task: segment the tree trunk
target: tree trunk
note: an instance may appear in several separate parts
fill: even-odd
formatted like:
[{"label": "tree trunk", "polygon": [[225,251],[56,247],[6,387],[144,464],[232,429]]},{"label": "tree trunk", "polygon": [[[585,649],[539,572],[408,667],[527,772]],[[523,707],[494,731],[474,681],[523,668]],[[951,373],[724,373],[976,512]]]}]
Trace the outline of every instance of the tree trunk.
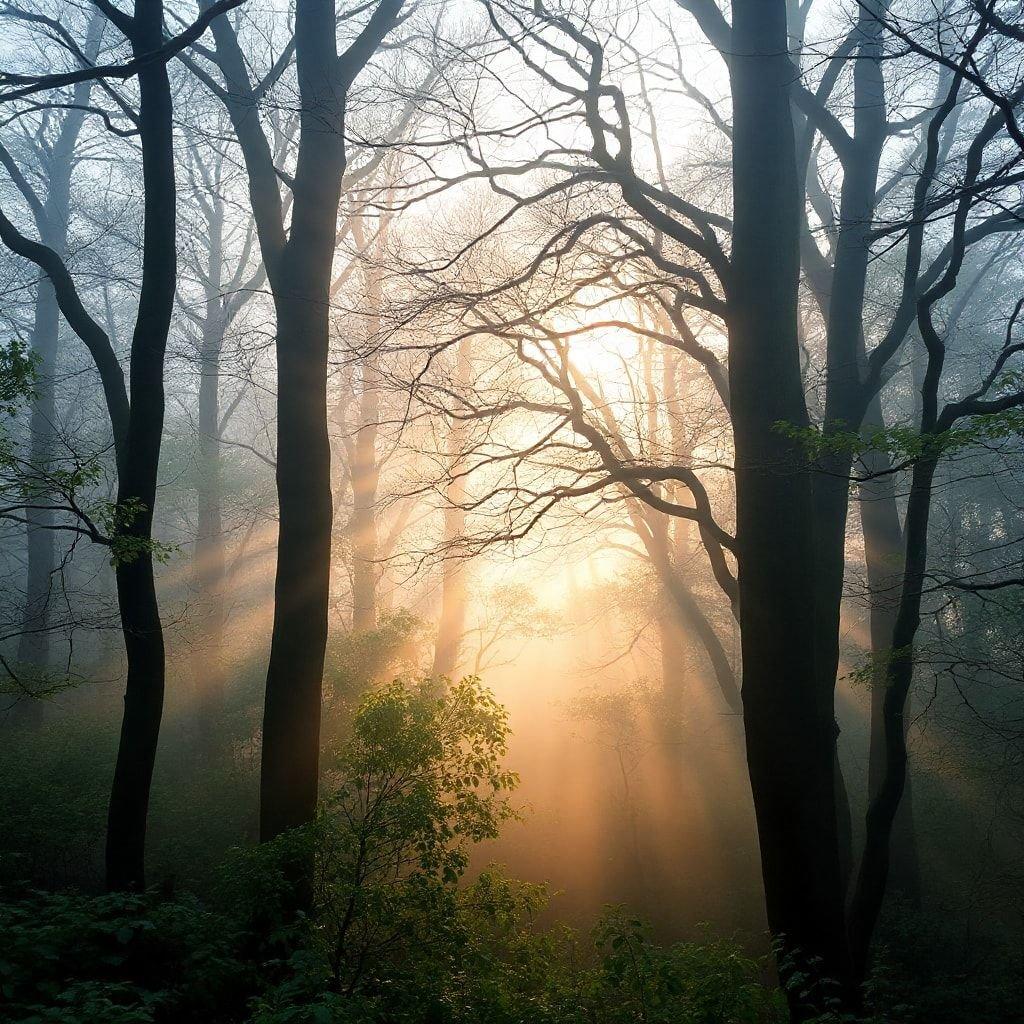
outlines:
[{"label": "tree trunk", "polygon": [[[452,677],[456,671],[465,630],[466,610],[466,562],[455,554],[446,554],[442,562],[442,580],[441,609],[431,674],[435,677]],[[466,514],[463,506],[466,496],[466,478],[462,460],[466,437],[465,425],[460,421],[452,421],[447,440],[448,472],[449,476],[446,487],[446,505],[444,509],[443,544],[449,548],[457,544],[465,529]],[[464,339],[459,346],[456,358],[455,386],[458,390],[471,384],[470,340]]]},{"label": "tree trunk", "polygon": [[682,621],[694,634],[704,648],[723,699],[730,712],[735,715],[742,714],[742,703],[735,670],[717,633],[695,597],[671,565],[663,565],[659,570],[664,584],[681,616]]},{"label": "tree trunk", "polygon": [[870,945],[884,897],[891,863],[890,848],[893,830],[906,783],[907,761],[905,710],[914,669],[914,644],[920,621],[921,600],[927,562],[928,536],[932,483],[937,465],[935,457],[921,459],[914,467],[906,517],[904,550],[905,554],[902,588],[891,641],[882,709],[884,729],[884,766],[867,813],[865,845],[850,913],[850,934],[855,968],[859,977],[866,977]]},{"label": "tree trunk", "polygon": [[273,629],[265,695],[260,801],[260,837],[263,842],[313,819],[317,800],[322,681],[328,618],[332,530],[331,462],[327,402],[330,288],[344,160],[343,113],[333,93],[333,70],[318,51],[324,33],[335,34],[333,3],[296,24],[300,87],[303,91],[302,140],[295,179],[291,232],[275,275],[274,293],[277,322],[277,483],[280,515]]},{"label": "tree trunk", "polygon": [[[903,538],[896,501],[894,476],[889,458],[884,452],[872,452],[865,456],[866,469],[877,476],[859,485],[861,514],[870,602],[870,630],[873,664],[871,690],[869,769],[869,802],[877,799],[883,783],[885,772],[885,696],[888,683],[888,664],[899,605],[903,566]],[[889,890],[898,893],[913,906],[919,906],[921,893],[920,870],[913,813],[911,782],[908,774],[894,824],[890,848]],[[884,426],[878,398],[869,407],[866,423]]]},{"label": "tree trunk", "polygon": [[[379,467],[377,461],[377,440],[379,417],[379,393],[380,381],[375,356],[367,355],[362,366],[359,414],[351,472],[353,499],[353,509],[350,524],[353,564],[353,631],[363,632],[375,629],[377,624],[378,543],[376,514]],[[371,289],[370,302],[379,302],[379,289]]]},{"label": "tree trunk", "polygon": [[300,139],[293,181],[290,232],[286,232],[278,172],[258,115],[259,105],[241,48],[226,16],[210,23],[217,46],[216,59],[227,84],[223,97],[245,160],[252,208],[277,316],[277,484],[279,500],[279,528],[273,628],[265,694],[260,794],[260,838],[265,841],[314,818],[317,798],[322,681],[329,602],[332,508],[326,386],[331,285],[339,203],[346,161],[344,125],[347,91],[397,17],[403,0],[381,0],[350,47],[339,57],[337,46],[337,12],[334,0],[297,0],[295,14],[296,71],[300,96]]},{"label": "tree trunk", "polygon": [[[789,91],[794,72],[789,60],[785,0],[735,0],[731,65],[734,118],[734,218],[729,327],[730,388],[734,431],[744,718],[748,764],[758,828],[769,926],[782,947],[779,961],[784,980],[793,969],[808,969],[847,988],[850,979],[836,815],[833,687],[825,685],[816,650],[815,519],[811,475],[800,447],[775,428],[779,421],[806,428],[808,421],[801,383],[797,327],[800,208]],[[817,1008],[790,989],[791,1007],[797,1020],[814,1013]]]},{"label": "tree trunk", "polygon": [[218,724],[224,711],[226,660],[224,645],[224,632],[226,617],[224,583],[226,564],[223,529],[220,442],[219,370],[224,328],[219,294],[207,299],[200,354],[200,376],[198,402],[197,527],[194,551],[194,574],[200,608],[197,625],[193,673],[197,688],[197,724],[202,746],[207,753],[212,753]]},{"label": "tree trunk", "polygon": [[[864,305],[880,155],[886,138],[885,89],[880,67],[881,23],[866,1],[857,26],[861,36],[855,68],[855,131],[843,163],[843,182],[834,270],[826,302],[827,346],[825,432],[859,429],[864,415],[861,374],[864,357],[863,328]],[[849,478],[853,459],[848,450],[827,456],[814,482],[818,527],[818,576],[819,650],[823,675],[834,687],[839,661],[839,622],[845,570],[845,550],[849,503]]]},{"label": "tree trunk", "polygon": [[[145,887],[145,842],[150,791],[163,707],[165,665],[163,635],[156,597],[152,557],[149,553],[139,553],[116,569],[117,592],[126,651],[127,673],[122,724],[109,806],[106,848],[106,883],[109,891],[142,891]],[[147,527],[136,521],[135,527],[140,533]],[[145,513],[137,519],[151,519],[151,513]]]},{"label": "tree trunk", "polygon": [[[27,561],[26,566],[26,591],[17,654],[18,665],[29,666],[45,675],[50,663],[50,595],[56,561],[56,552],[53,513],[44,508],[33,508],[26,512]],[[52,460],[56,414],[55,377],[58,346],[59,312],[53,284],[44,276],[39,282],[36,296],[31,349],[38,359],[38,378],[30,418],[30,457],[32,466],[43,472]],[[20,698],[13,710],[16,718],[26,724],[42,721],[44,705],[40,699]],[[67,244],[47,243],[62,256]]]},{"label": "tree trunk", "polygon": [[[300,294],[282,295],[277,303],[278,395],[277,476],[280,518],[272,641],[265,698],[261,782],[260,837],[265,841],[313,818],[317,797],[321,689],[326,639],[331,548],[330,448],[327,433],[327,287],[321,291],[322,303]],[[290,253],[296,290],[302,286],[302,272],[309,271],[307,291],[315,289],[317,277],[312,251]]]},{"label": "tree trunk", "polygon": [[678,617],[668,608],[656,617],[658,634],[661,668],[662,693],[666,706],[670,711],[668,726],[674,729],[687,707],[687,692],[690,676],[690,670],[682,625]]},{"label": "tree trunk", "polygon": [[[50,665],[50,595],[56,563],[56,544],[53,514],[47,509],[31,508],[26,511],[27,560],[26,565],[26,593],[17,656],[18,663],[31,666],[45,674]],[[32,352],[37,358],[38,379],[30,417],[30,457],[32,466],[44,471],[51,463],[57,426],[56,384],[60,315],[54,286],[47,276],[38,283],[32,334]],[[70,223],[70,191],[75,162],[74,157],[85,116],[84,109],[67,110],[51,150],[43,157],[47,190],[39,225],[41,241],[63,259],[66,253]],[[104,17],[97,12],[90,21],[84,48],[87,58],[94,61],[103,36]],[[36,699],[19,703],[18,716],[35,723],[41,720],[45,705]],[[90,81],[75,85],[73,103],[84,107],[91,90]]]},{"label": "tree trunk", "polygon": [[[120,550],[115,548],[117,590],[127,657],[127,676],[121,732],[109,806],[106,857],[107,887],[114,890],[141,890],[145,887],[144,853],[149,797],[163,707],[165,666],[162,627],[157,603],[151,543],[164,412],[163,363],[176,286],[176,203],[171,93],[165,64],[150,61],[139,70],[140,104],[139,116],[145,196],[142,286],[131,350],[130,381],[131,404],[125,450],[119,461],[117,507]],[[132,49],[137,56],[155,51],[163,43],[163,4],[138,4],[133,22]]]},{"label": "tree trunk", "polygon": [[[466,611],[466,565],[458,555],[445,557],[442,566],[441,608],[431,674],[435,677],[453,677],[457,669],[465,629]],[[444,510],[444,534],[447,539],[459,538],[464,528],[465,514],[461,508],[454,505]],[[449,501],[456,500],[452,493],[453,485],[449,485]]]}]

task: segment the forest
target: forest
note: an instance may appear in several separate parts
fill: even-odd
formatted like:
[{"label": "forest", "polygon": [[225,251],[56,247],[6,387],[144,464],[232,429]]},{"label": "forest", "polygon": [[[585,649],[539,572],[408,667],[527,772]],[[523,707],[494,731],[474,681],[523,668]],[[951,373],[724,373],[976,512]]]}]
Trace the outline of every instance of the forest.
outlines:
[{"label": "forest", "polygon": [[1015,1024],[1024,1008],[1024,0],[0,0],[0,1022],[52,1024]]}]

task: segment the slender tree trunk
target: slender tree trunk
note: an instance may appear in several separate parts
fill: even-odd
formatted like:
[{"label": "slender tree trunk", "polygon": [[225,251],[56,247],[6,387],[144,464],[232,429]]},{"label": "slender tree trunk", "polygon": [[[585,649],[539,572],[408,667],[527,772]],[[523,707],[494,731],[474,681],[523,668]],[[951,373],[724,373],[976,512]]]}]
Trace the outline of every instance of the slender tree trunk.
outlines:
[{"label": "slender tree trunk", "polygon": [[[757,820],[769,926],[782,948],[781,972],[809,967],[846,988],[850,980],[836,814],[833,685],[825,685],[816,650],[815,519],[811,474],[799,446],[775,428],[780,421],[804,428],[808,422],[801,382],[797,326],[800,208],[790,98],[792,76],[784,0],[734,0],[731,67],[734,120],[733,182],[734,217],[729,334],[730,387],[734,432],[744,716],[748,763]],[[817,1011],[791,990],[791,1007],[798,1020]]]},{"label": "slender tree trunk", "polygon": [[[351,474],[353,497],[353,509],[350,523],[353,557],[353,631],[363,632],[375,629],[377,624],[378,536],[376,511],[379,476],[377,449],[380,381],[375,356],[369,355],[364,361],[361,371],[361,388],[358,423]],[[375,297],[372,288],[370,302],[379,301],[379,288]]]},{"label": "slender tree trunk", "polygon": [[672,710],[676,721],[686,706],[686,693],[690,676],[690,672],[682,625],[678,616],[674,614],[672,609],[666,609],[656,618],[661,664],[662,693],[667,706]]},{"label": "slender tree trunk", "polygon": [[[48,509],[32,508],[26,511],[27,558],[26,569],[26,595],[17,655],[18,662],[45,673],[50,666],[50,599],[56,560],[56,544],[53,515]],[[53,459],[57,426],[56,381],[60,317],[59,307],[52,282],[45,276],[39,280],[35,305],[31,349],[38,360],[38,379],[30,417],[30,464],[44,472]],[[46,196],[39,225],[41,241],[63,259],[66,253],[70,223],[70,194],[77,144],[86,113],[77,107],[67,110],[51,149],[44,157]],[[83,52],[94,61],[103,35],[104,17],[98,12],[91,18]],[[20,713],[35,723],[41,719],[45,707],[39,700],[20,701]],[[85,106],[92,86],[87,82],[75,86],[72,103]]]},{"label": "slender tree trunk", "polygon": [[[876,4],[866,1],[857,27],[861,36],[855,68],[855,132],[843,163],[843,182],[835,260],[830,292],[823,300],[827,311],[827,347],[825,432],[859,429],[864,413],[861,375],[864,355],[863,318],[879,162],[886,135],[885,89],[880,67],[881,23],[869,8],[887,8],[887,3]],[[839,621],[845,571],[845,553],[849,503],[849,479],[853,457],[846,450],[827,457],[822,472],[815,478],[815,502],[817,507],[819,648],[822,674],[834,685],[839,663]]]},{"label": "slender tree trunk", "polygon": [[[126,647],[127,674],[121,732],[109,803],[106,854],[107,887],[116,890],[140,890],[145,886],[144,855],[148,803],[163,705],[164,677],[163,634],[156,600],[152,550],[152,531],[164,413],[163,365],[176,285],[175,180],[171,93],[165,64],[147,58],[138,71],[140,98],[138,124],[142,153],[144,208],[141,287],[131,350],[130,395],[109,337],[85,309],[63,260],[51,247],[26,239],[0,211],[0,232],[6,245],[44,270],[53,284],[63,315],[89,350],[99,374],[113,434],[118,474],[118,488],[112,541],[120,615]],[[114,15],[137,57],[149,57],[163,45],[163,4],[136,1],[134,16]]]},{"label": "slender tree trunk", "polygon": [[[129,421],[125,452],[120,460],[117,502],[121,550],[115,549],[117,589],[127,657],[127,674],[122,723],[109,807],[106,858],[107,887],[114,890],[142,890],[145,885],[144,854],[149,797],[163,707],[165,666],[162,626],[157,603],[151,542],[164,414],[163,364],[177,281],[175,179],[171,93],[165,64],[150,61],[138,72],[141,101],[139,115],[145,195],[142,286],[131,351]],[[163,42],[163,5],[136,3],[132,44],[135,55],[155,51]]]},{"label": "slender tree trunk", "polygon": [[340,57],[337,48],[337,10],[334,0],[297,0],[295,11],[296,71],[301,102],[299,147],[293,181],[290,231],[286,231],[279,179],[272,152],[258,117],[259,105],[237,37],[227,17],[214,18],[211,26],[217,46],[216,59],[228,85],[223,97],[246,162],[250,198],[277,316],[277,477],[279,524],[274,620],[265,694],[260,794],[260,838],[265,841],[313,819],[317,801],[322,682],[329,604],[332,510],[326,383],[329,342],[329,310],[339,202],[346,163],[344,124],[348,90],[398,16],[403,0],[379,0],[363,30]]},{"label": "slender tree trunk", "polygon": [[[887,131],[885,85],[881,70],[881,15],[889,2],[869,0],[862,5],[858,26],[858,57],[854,66],[855,120],[850,147],[843,160],[843,181],[834,264],[827,301],[827,344],[825,432],[859,429],[863,415],[861,376],[864,355],[863,336],[864,301],[871,250],[870,233],[874,217],[879,162]],[[849,479],[852,463],[850,453],[841,450],[826,458],[814,482],[817,532],[817,650],[823,687],[835,687],[840,657],[840,620],[846,562],[846,535],[849,507]],[[851,810],[837,748],[834,770],[843,888],[848,889],[853,859]]]},{"label": "slender tree trunk", "polygon": [[208,300],[200,351],[200,377],[198,403],[197,528],[194,551],[194,573],[200,607],[193,673],[198,690],[197,713],[198,731],[205,749],[210,752],[224,707],[226,662],[224,636],[226,617],[224,583],[226,564],[223,529],[220,448],[220,413],[219,394],[220,360],[224,329],[218,296]]},{"label": "slender tree trunk", "polygon": [[[117,592],[126,651],[127,672],[123,717],[108,814],[106,850],[106,880],[108,890],[142,891],[145,887],[145,842],[150,791],[163,707],[165,665],[162,628],[156,597],[152,556],[143,552],[116,569]],[[152,517],[146,514],[137,518],[134,528],[140,532],[146,528],[137,519]]]},{"label": "slender tree trunk", "polygon": [[674,569],[667,567],[667,576],[663,570],[662,578],[675,605],[681,616],[681,624],[691,629],[705,650],[721,695],[730,712],[735,715],[742,714],[742,703],[735,670],[717,632],[705,614],[698,601]]},{"label": "slender tree trunk", "polygon": [[[465,561],[454,554],[448,554],[442,560],[442,578],[441,609],[431,675],[438,677],[452,677],[456,671],[465,630],[467,586]],[[447,448],[449,478],[446,487],[446,503],[443,514],[443,546],[451,548],[464,533],[466,514],[463,507],[466,496],[465,470],[462,465],[463,450],[466,442],[466,428],[460,421],[453,421],[449,428]],[[456,359],[455,384],[460,389],[471,384],[470,343],[468,339],[460,343]]]},{"label": "slender tree trunk", "polygon": [[891,642],[891,651],[882,705],[884,732],[884,765],[867,813],[865,845],[850,912],[850,933],[855,967],[860,978],[866,976],[870,945],[884,897],[891,864],[891,839],[907,778],[906,703],[913,677],[915,640],[920,621],[921,600],[927,564],[928,536],[932,484],[937,464],[936,458],[924,458],[914,466],[906,517],[904,550],[905,554],[902,587]]},{"label": "slender tree trunk", "polygon": [[[899,605],[903,571],[903,536],[896,502],[895,483],[890,460],[884,452],[872,452],[865,457],[866,469],[875,476],[860,485],[861,514],[870,602],[870,629],[873,663],[871,691],[869,765],[869,802],[877,798],[884,782],[886,758],[885,719],[885,697],[889,678],[888,667]],[[920,869],[914,822],[911,782],[908,774],[894,824],[890,848],[889,890],[898,893],[913,906],[919,905],[921,892]],[[875,426],[885,425],[877,397],[869,407],[866,422]]]},{"label": "slender tree trunk", "polygon": [[[457,669],[465,629],[466,611],[466,567],[464,561],[457,556],[444,557],[442,567],[441,608],[431,674],[436,677],[453,677]],[[456,538],[463,534],[465,515],[462,509],[453,505],[444,510],[444,534],[446,539]],[[457,500],[449,486],[449,500]]]},{"label": "slender tree trunk", "polygon": [[[50,601],[56,555],[53,513],[43,507],[26,512],[27,563],[26,568],[26,593],[17,653],[18,664],[46,673],[50,663]],[[30,457],[32,466],[43,472],[52,460],[56,414],[55,376],[58,345],[59,311],[53,286],[47,277],[41,277],[37,289],[32,336],[32,350],[38,359],[38,379],[30,417]],[[26,723],[38,723],[42,718],[44,707],[42,700],[20,699],[14,710],[17,717]],[[65,245],[58,247],[52,239],[45,242],[63,256]]]},{"label": "slender tree trunk", "polygon": [[220,397],[220,367],[227,317],[223,292],[224,240],[224,199],[214,192],[210,197],[207,215],[207,230],[210,243],[205,281],[205,298],[199,350],[198,435],[196,495],[197,501],[197,523],[193,560],[193,576],[198,605],[192,661],[196,698],[195,712],[198,738],[203,753],[210,755],[216,752],[218,727],[223,715],[227,667],[224,640],[226,618],[225,591],[226,558],[223,529],[222,501]]}]

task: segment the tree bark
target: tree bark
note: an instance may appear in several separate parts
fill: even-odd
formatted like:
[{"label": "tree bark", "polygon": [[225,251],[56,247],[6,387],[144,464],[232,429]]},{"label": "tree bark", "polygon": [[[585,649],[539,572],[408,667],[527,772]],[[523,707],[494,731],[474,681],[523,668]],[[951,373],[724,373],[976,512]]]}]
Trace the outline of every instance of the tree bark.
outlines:
[{"label": "tree bark", "polygon": [[855,969],[860,977],[866,976],[870,945],[884,897],[891,863],[890,846],[893,828],[905,789],[907,770],[906,726],[905,721],[906,701],[913,678],[914,643],[920,622],[921,600],[927,562],[931,490],[937,463],[935,457],[926,457],[916,463],[913,472],[904,533],[905,562],[900,599],[891,640],[891,649],[882,704],[884,731],[884,766],[867,813],[865,845],[850,912],[850,933]]},{"label": "tree bark", "polygon": [[[857,58],[854,64],[854,131],[842,155],[843,178],[834,261],[826,295],[819,297],[826,317],[826,394],[823,433],[859,429],[864,413],[864,389],[861,382],[864,357],[863,326],[865,292],[871,252],[870,233],[874,217],[879,163],[887,134],[885,85],[881,69],[881,15],[888,6],[887,0],[862,4],[857,26]],[[835,688],[840,658],[840,620],[845,576],[851,454],[841,449],[824,458],[814,481],[817,535],[816,642],[823,687]],[[834,770],[843,890],[847,891],[853,860],[851,810],[837,748]]]},{"label": "tree bark", "polygon": [[[874,452],[865,456],[865,468],[875,477],[860,484],[859,491],[869,597],[870,632],[873,663],[870,700],[869,802],[877,798],[884,782],[886,758],[885,721],[885,696],[888,683],[888,664],[899,605],[903,566],[903,536],[896,501],[894,475],[886,453]],[[889,890],[897,893],[913,906],[919,906],[921,893],[920,868],[914,822],[911,780],[908,774],[893,827],[890,850]],[[880,426],[884,423],[878,398],[869,407],[865,422]]]},{"label": "tree bark", "polygon": [[[814,971],[847,989],[851,976],[845,929],[834,781],[835,754],[833,682],[825,686],[817,646],[815,509],[810,471],[800,447],[775,428],[780,421],[804,428],[808,423],[800,372],[797,325],[800,208],[790,96],[793,68],[789,59],[785,0],[734,0],[730,67],[734,115],[733,175],[734,213],[732,264],[728,291],[730,391],[734,432],[744,719],[748,764],[758,828],[769,925],[780,944],[782,973],[816,964]],[[790,991],[792,1012],[798,1020],[817,1011]]]},{"label": "tree bark", "polygon": [[[292,228],[276,291],[278,373],[277,478],[280,517],[272,640],[265,697],[261,770],[260,835],[263,842],[313,819],[317,800],[322,677],[327,634],[331,549],[332,504],[326,391],[327,385],[329,287],[344,154],[340,124],[303,150],[306,175],[296,183]],[[328,25],[306,30],[328,31]],[[303,119],[315,116],[304,109]],[[302,131],[316,131],[307,123]]]},{"label": "tree bark", "polygon": [[[173,308],[177,268],[176,243],[176,198],[171,93],[165,64],[147,61],[139,71],[140,104],[139,117],[145,195],[142,284],[131,350],[130,383],[131,402],[125,450],[119,464],[117,505],[119,518],[118,531],[129,546],[120,554],[115,548],[117,590],[127,657],[127,677],[119,745],[110,799],[106,852],[106,879],[109,890],[142,890],[145,885],[144,854],[149,797],[163,708],[165,666],[162,626],[157,603],[151,542],[164,414],[163,362]],[[136,57],[156,50],[163,42],[163,5],[138,1],[132,21],[131,43]]]},{"label": "tree bark", "polygon": [[260,839],[264,842],[313,819],[317,803],[322,681],[327,633],[331,556],[332,504],[326,387],[331,283],[339,203],[346,160],[344,126],[347,91],[396,20],[403,0],[381,0],[351,46],[339,57],[337,50],[337,14],[335,0],[297,0],[295,18],[296,68],[301,102],[299,150],[291,188],[293,199],[290,231],[286,231],[274,158],[258,117],[258,101],[248,75],[245,59],[229,20],[220,16],[211,22],[226,88],[220,91],[245,160],[252,208],[277,316],[277,477],[279,524],[274,616],[265,695],[260,790]]}]

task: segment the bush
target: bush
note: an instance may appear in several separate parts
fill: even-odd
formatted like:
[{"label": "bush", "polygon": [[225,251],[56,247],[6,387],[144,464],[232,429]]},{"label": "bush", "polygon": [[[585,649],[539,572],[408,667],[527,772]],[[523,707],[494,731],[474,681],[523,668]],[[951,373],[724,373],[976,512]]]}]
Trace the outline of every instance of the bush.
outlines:
[{"label": "bush", "polygon": [[251,968],[236,957],[233,933],[224,919],[188,899],[168,901],[120,895],[90,896],[31,891],[0,901],[0,932],[5,938],[0,960],[0,1018],[11,1021],[89,1024],[129,1024],[184,1020],[241,1020]]},{"label": "bush", "polygon": [[[0,903],[0,930],[6,941],[0,960],[0,1018],[14,1022],[75,1022],[79,1024],[327,1024],[737,1024],[781,1021],[779,997],[759,984],[763,965],[723,941],[656,946],[642,923],[617,909],[609,910],[588,940],[563,927],[539,928],[536,921],[549,902],[544,887],[511,880],[492,868],[467,885],[463,883],[470,847],[495,835],[513,812],[509,799],[517,778],[503,766],[508,730],[505,711],[474,678],[440,689],[436,682],[395,682],[366,695],[353,718],[350,738],[326,769],[327,794],[317,821],[266,846],[232,852],[209,899],[80,895],[8,890]],[[296,864],[310,867],[312,884],[294,885]]]}]

